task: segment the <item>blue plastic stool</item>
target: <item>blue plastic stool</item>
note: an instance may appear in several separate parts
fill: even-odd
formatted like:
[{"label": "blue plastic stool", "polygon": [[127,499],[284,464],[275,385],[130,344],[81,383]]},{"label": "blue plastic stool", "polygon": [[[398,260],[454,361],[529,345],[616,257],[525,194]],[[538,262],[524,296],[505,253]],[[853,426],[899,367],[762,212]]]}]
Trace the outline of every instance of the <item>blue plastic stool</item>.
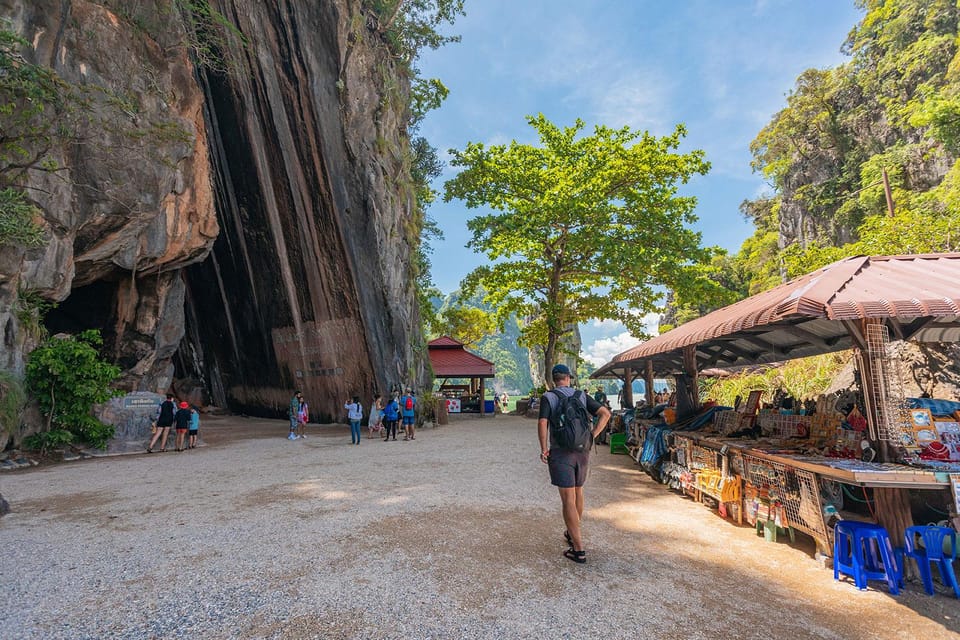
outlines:
[{"label": "blue plastic stool", "polygon": [[[952,588],[956,597],[960,599],[960,588],[952,564],[956,558],[957,546],[956,532],[950,528],[935,526],[914,526],[906,529],[905,536],[906,547],[905,556],[915,560],[924,585],[925,591],[930,595],[934,594],[931,564],[936,564],[943,583]],[[943,544],[945,539],[950,539],[950,553],[944,553]],[[922,541],[922,547],[917,545],[917,537]]]},{"label": "blue plastic stool", "polygon": [[841,572],[852,577],[856,586],[860,590],[867,589],[867,580],[886,580],[891,594],[896,595],[900,592],[898,586],[901,581],[901,573],[898,568],[897,559],[888,533],[884,527],[870,523],[840,520],[836,523],[834,531],[834,578],[839,581]]}]

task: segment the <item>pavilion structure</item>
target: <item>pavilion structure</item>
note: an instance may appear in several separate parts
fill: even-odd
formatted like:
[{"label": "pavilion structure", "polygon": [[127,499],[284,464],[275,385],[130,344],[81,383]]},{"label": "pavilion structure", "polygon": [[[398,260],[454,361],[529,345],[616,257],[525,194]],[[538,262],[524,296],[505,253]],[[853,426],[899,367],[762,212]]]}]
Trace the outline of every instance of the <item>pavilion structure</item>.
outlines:
[{"label": "pavilion structure", "polygon": [[[487,413],[484,400],[485,396],[485,380],[496,376],[494,363],[466,350],[464,344],[448,336],[442,336],[428,343],[429,358],[436,378],[442,380],[438,391],[446,396],[460,399],[460,408],[467,411],[476,410],[483,416]],[[453,384],[449,380],[469,380],[468,384]]]}]

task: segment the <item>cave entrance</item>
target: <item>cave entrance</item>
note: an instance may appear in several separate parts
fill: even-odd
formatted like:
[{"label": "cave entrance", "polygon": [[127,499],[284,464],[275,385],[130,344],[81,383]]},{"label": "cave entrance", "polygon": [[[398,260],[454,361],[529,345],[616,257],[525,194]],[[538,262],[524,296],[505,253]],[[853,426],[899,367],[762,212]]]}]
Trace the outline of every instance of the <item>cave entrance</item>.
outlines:
[{"label": "cave entrance", "polygon": [[60,333],[76,334],[89,329],[99,329],[104,340],[103,353],[110,353],[115,339],[114,317],[116,305],[117,282],[98,280],[88,285],[74,288],[67,299],[59,303],[57,307],[47,312],[44,318],[44,324],[51,336]]}]

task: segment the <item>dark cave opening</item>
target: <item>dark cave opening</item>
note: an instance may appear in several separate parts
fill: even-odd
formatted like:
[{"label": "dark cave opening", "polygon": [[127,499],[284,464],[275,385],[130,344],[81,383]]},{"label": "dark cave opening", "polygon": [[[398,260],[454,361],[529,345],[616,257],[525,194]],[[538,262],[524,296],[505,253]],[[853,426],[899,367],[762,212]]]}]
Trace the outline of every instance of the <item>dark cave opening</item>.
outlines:
[{"label": "dark cave opening", "polygon": [[45,314],[44,325],[51,335],[66,333],[73,335],[89,329],[99,329],[104,339],[104,352],[108,352],[114,340],[114,315],[116,304],[117,283],[105,280],[99,280],[87,285],[74,288],[67,298]]}]

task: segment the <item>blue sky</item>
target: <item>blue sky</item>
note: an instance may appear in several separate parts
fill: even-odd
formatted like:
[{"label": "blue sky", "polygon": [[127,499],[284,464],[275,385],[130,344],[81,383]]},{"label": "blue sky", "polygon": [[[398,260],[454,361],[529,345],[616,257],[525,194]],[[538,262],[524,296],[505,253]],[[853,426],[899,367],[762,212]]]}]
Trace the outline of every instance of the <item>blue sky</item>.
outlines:
[{"label": "blue sky", "polygon": [[[451,91],[443,106],[426,117],[421,131],[446,159],[448,148],[462,149],[467,143],[537,142],[524,116],[542,112],[557,125],[570,126],[578,117],[589,125],[629,126],[659,135],[669,134],[680,121],[688,127],[685,149],[701,148],[712,165],[710,173],[689,183],[683,193],[698,197],[698,228],[706,245],[718,245],[735,252],[752,230],[739,213],[739,204],[766,189],[763,179],[751,171],[749,143],[783,104],[799,73],[809,68],[833,66],[846,60],[839,50],[848,33],[862,15],[849,0],[466,0],[466,13],[450,31],[462,35],[462,41],[423,55],[419,65],[423,76],[440,78]],[[463,276],[486,259],[463,248],[469,237],[465,221],[479,213],[456,201],[431,205],[430,213],[444,232],[445,240],[434,242],[432,279],[445,294],[456,289]],[[619,323],[605,322],[582,326],[584,355],[599,364],[636,343]],[[435,188],[453,175],[449,166]]]}]

